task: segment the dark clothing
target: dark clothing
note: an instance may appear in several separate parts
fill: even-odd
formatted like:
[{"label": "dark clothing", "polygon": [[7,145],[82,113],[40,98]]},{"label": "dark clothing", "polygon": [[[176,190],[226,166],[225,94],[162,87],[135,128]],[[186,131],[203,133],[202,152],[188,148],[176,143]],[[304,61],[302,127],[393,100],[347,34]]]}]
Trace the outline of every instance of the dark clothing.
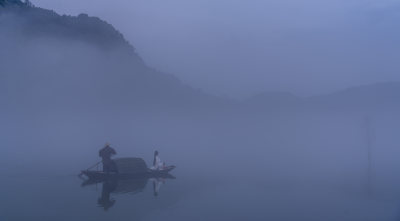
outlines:
[{"label": "dark clothing", "polygon": [[107,146],[103,148],[99,151],[99,156],[104,160],[111,159],[111,156],[116,154],[116,152],[112,147],[108,146]]},{"label": "dark clothing", "polygon": [[111,156],[116,154],[116,151],[112,148],[110,146],[106,146],[99,151],[99,155],[102,159],[103,167],[103,172],[116,172],[117,170],[116,166],[112,159],[111,160]]}]

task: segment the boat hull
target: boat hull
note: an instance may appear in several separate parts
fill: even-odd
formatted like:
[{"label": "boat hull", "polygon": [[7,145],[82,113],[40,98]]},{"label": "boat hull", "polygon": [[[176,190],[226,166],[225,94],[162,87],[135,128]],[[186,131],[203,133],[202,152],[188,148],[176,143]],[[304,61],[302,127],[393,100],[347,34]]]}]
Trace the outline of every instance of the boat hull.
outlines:
[{"label": "boat hull", "polygon": [[116,179],[114,178],[121,179],[142,178],[150,178],[154,177],[169,178],[174,178],[173,176],[168,173],[176,167],[174,166],[170,166],[163,170],[154,170],[148,169],[148,170],[144,172],[132,173],[126,173],[106,172],[99,171],[85,170],[80,173],[85,176],[92,180],[99,180]]}]

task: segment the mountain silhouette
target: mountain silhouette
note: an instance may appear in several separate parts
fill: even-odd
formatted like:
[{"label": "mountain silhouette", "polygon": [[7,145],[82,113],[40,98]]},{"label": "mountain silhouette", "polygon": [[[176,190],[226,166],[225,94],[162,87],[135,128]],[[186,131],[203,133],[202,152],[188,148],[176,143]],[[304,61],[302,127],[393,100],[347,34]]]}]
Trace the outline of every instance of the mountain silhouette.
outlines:
[{"label": "mountain silhouette", "polygon": [[16,0],[2,0],[0,8],[0,47],[4,49],[0,53],[3,71],[0,75],[3,80],[0,83],[3,100],[10,111],[16,109],[59,110],[72,110],[111,109],[124,108],[128,110],[134,110],[151,109],[163,107],[174,108],[190,108],[195,109],[213,104],[220,103],[220,99],[184,84],[173,75],[162,73],[147,66],[136,52],[134,47],[110,24],[98,18],[82,14],[75,16],[59,15],[53,11],[36,7],[31,4]]},{"label": "mountain silhouette", "polygon": [[282,109],[295,110],[302,108],[370,108],[399,106],[400,82],[391,82],[355,87],[329,94],[309,97],[300,97],[284,92],[267,92],[256,95],[242,102],[231,100],[210,95],[186,85],[172,75],[160,72],[148,66],[136,52],[134,47],[125,39],[123,35],[110,24],[98,18],[83,14],[77,16],[59,15],[53,11],[33,6],[29,1],[11,0],[0,0],[0,48],[0,58],[2,71],[0,75],[0,104],[4,107],[3,111],[18,112],[31,111],[46,112],[58,110],[62,111],[125,110],[162,110],[166,108],[189,110],[187,109],[201,110],[212,107],[244,108],[248,110]]}]

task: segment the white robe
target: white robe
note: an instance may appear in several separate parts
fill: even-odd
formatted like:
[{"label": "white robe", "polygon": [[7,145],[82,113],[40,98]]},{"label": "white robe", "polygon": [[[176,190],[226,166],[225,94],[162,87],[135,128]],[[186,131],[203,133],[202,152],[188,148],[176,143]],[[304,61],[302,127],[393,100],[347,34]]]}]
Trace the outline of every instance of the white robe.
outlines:
[{"label": "white robe", "polygon": [[164,168],[164,164],[161,160],[159,156],[156,156],[155,159],[155,165],[153,165],[152,169],[159,170],[163,169]]}]

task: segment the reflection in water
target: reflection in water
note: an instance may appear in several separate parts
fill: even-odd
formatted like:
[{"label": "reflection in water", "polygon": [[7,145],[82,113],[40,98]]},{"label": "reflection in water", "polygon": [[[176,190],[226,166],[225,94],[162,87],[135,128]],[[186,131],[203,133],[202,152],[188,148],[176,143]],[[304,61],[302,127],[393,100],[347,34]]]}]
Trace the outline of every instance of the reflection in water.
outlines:
[{"label": "reflection in water", "polygon": [[161,185],[165,184],[166,179],[176,179],[171,175],[166,175],[168,176],[152,177],[135,178],[125,179],[117,178],[98,180],[86,180],[82,183],[82,187],[92,185],[96,185],[102,182],[102,188],[101,195],[97,201],[98,206],[101,207],[106,211],[111,208],[115,204],[116,200],[112,198],[111,194],[124,194],[128,193],[133,194],[140,192],[144,190],[149,180],[153,183],[153,192],[154,196],[158,196],[159,190],[160,192]]},{"label": "reflection in water", "polygon": [[98,204],[99,206],[104,208],[104,210],[107,210],[113,206],[115,202],[115,200],[110,198],[110,194],[116,189],[117,183],[118,182],[110,181],[104,181],[102,185],[102,192],[101,196],[98,200]]},{"label": "reflection in water", "polygon": [[151,180],[153,183],[153,190],[154,196],[156,196],[157,198],[160,189],[161,187],[161,185],[165,184],[165,178],[161,177],[156,177],[158,178],[151,178]]}]

